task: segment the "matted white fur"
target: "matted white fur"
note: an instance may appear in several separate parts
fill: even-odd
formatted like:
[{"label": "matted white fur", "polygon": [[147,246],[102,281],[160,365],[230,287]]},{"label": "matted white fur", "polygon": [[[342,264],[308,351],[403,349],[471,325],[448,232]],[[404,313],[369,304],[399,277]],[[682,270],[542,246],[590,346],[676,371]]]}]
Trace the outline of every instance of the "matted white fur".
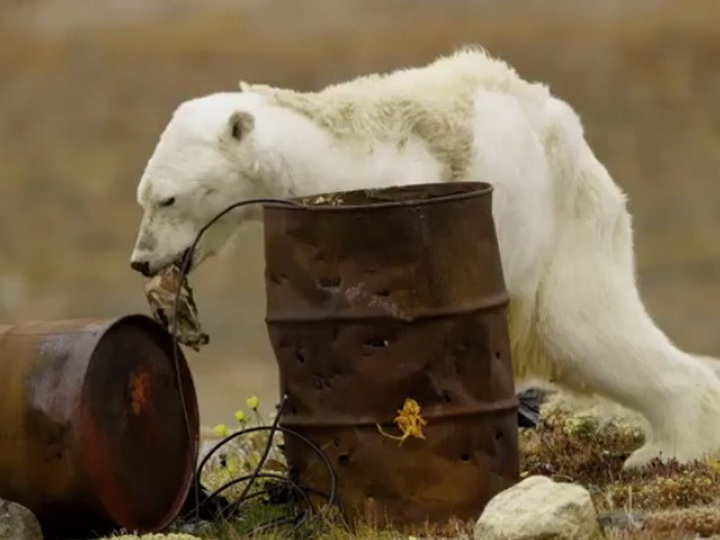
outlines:
[{"label": "matted white fur", "polygon": [[[720,449],[720,384],[715,360],[681,352],[655,324],[644,308],[635,281],[633,237],[626,197],[588,147],[579,118],[568,104],[552,96],[544,85],[524,81],[508,65],[476,49],[464,49],[425,66],[363,77],[310,94],[246,83],[240,92],[217,93],[180,104],[160,139],[138,186],[138,201],[145,210],[132,260],[136,268],[151,274],[180,258],[202,226],[232,201],[265,196],[284,197],[361,188],[454,180],[482,180],[494,185],[493,210],[504,273],[511,300],[509,321],[516,380],[539,378],[584,394],[597,394],[643,414],[650,426],[646,444],[627,460],[626,467],[642,465],[655,457],[691,460]],[[193,268],[221,249],[241,221],[258,217],[256,212],[238,210],[219,222],[201,243],[193,261]]]}]

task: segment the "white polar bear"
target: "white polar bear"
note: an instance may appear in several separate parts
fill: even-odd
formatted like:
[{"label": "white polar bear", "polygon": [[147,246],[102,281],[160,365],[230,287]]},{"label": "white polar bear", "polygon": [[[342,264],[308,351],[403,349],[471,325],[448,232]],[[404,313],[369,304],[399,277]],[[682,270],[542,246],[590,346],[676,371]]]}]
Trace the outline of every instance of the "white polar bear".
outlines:
[{"label": "white polar bear", "polygon": [[[130,265],[148,276],[181,258],[202,226],[232,202],[250,198],[303,196],[328,191],[457,180],[482,180],[494,185],[493,208],[503,269],[510,298],[509,323],[516,381],[537,377],[585,394],[597,393],[643,414],[651,428],[645,444],[628,458],[624,467],[641,466],[656,457],[685,461],[703,457],[720,448],[720,382],[713,359],[689,354],[678,349],[648,316],[636,287],[631,219],[626,206],[626,197],[588,147],[579,118],[566,103],[551,96],[546,86],[522,80],[511,67],[477,49],[463,49],[423,67],[364,77],[311,93],[243,84],[239,92],[215,94],[181,103],[166,127],[138,185],[138,201],[145,211]],[[257,219],[261,212],[238,209],[221,220],[202,238],[192,262],[193,268],[222,248],[243,219]]]}]

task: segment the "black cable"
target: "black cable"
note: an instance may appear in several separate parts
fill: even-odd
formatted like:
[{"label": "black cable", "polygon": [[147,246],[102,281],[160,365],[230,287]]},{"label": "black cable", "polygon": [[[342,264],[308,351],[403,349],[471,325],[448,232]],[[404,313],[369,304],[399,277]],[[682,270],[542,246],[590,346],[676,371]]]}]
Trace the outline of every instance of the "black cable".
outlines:
[{"label": "black cable", "polygon": [[[314,443],[303,435],[289,428],[283,426],[277,425],[275,431],[295,437],[310,447],[322,460],[329,472],[331,486],[331,490],[327,498],[334,503],[337,495],[337,477],[330,461],[323,451]],[[254,427],[245,428],[227,436],[214,445],[202,460],[198,468],[198,472],[201,473],[203,469],[214,453],[231,441],[236,438],[256,432],[270,430],[272,427],[264,426],[252,426]]]},{"label": "black cable", "polygon": [[[260,478],[265,478],[279,480],[285,482],[299,493],[310,509],[312,507],[308,497],[299,485],[280,474],[253,471],[253,473],[233,479],[227,482],[213,492],[212,496],[216,496],[220,493],[238,484],[248,480],[254,480]],[[246,494],[238,500],[243,502],[247,499],[248,495]]]},{"label": "black cable", "polygon": [[[313,449],[315,453],[321,457],[329,472],[331,488],[329,493],[300,485],[285,475],[260,471],[263,465],[262,458],[252,473],[232,479],[223,484],[213,491],[199,506],[200,508],[231,487],[246,481],[253,482],[258,479],[263,478],[277,480],[289,486],[292,491],[300,495],[307,509],[294,517],[290,518],[276,518],[268,522],[255,527],[254,533],[282,525],[293,524],[292,532],[297,531],[307,520],[313,509],[308,493],[316,494],[327,499],[325,508],[329,508],[336,502],[337,484],[336,475],[329,460],[319,447],[303,436],[290,429],[277,425],[274,432],[272,426],[255,426],[241,430],[226,437],[214,445],[212,449],[205,455],[198,469],[198,477],[202,475],[202,470],[209,461],[214,453],[236,438],[253,433],[267,430],[271,431],[266,448],[271,446],[273,433],[279,431],[298,438]],[[249,488],[246,486],[241,497],[219,510],[220,518],[225,519],[242,505],[256,498],[270,493],[261,491],[248,494]]]},{"label": "black cable", "polygon": [[[279,421],[284,411],[287,398],[287,394],[284,394],[282,398],[275,418],[273,421],[265,448],[263,454],[258,462],[255,473],[259,474],[264,466],[271,449],[273,441],[273,437],[279,424]],[[243,500],[251,488],[256,478],[251,478],[238,500]],[[212,494],[211,496],[208,498],[212,498]]]},{"label": "black cable", "polygon": [[[234,209],[247,205],[273,203],[297,207],[299,203],[289,200],[269,198],[243,200],[232,204],[219,213],[199,230],[190,248],[185,251],[180,270],[180,282],[175,295],[173,313],[173,319],[171,323],[171,333],[173,341],[173,359],[184,418],[189,442],[192,448],[194,441],[194,436],[191,429],[190,420],[188,415],[186,399],[183,391],[179,365],[177,327],[177,318],[179,310],[179,300],[182,288],[185,283],[192,259],[196,248],[204,233],[221,218]],[[199,521],[200,495],[200,485],[198,477],[195,471],[195,467],[199,453],[199,441],[197,441],[193,458],[193,478],[195,518]]]},{"label": "black cable", "polygon": [[[258,478],[272,478],[287,483],[291,489],[299,494],[309,509],[294,518],[282,518],[273,520],[269,523],[261,526],[260,530],[294,522],[293,531],[297,530],[307,519],[308,513],[312,511],[312,505],[305,491],[309,491],[326,497],[328,507],[336,503],[337,489],[337,481],[336,474],[329,460],[322,450],[310,440],[298,433],[278,425],[288,396],[284,395],[275,418],[271,426],[258,426],[241,430],[225,438],[215,445],[204,457],[197,469],[193,464],[194,508],[195,519],[199,520],[201,507],[229,488],[244,481],[248,481],[239,499],[221,509],[221,515],[229,508],[236,509],[249,500],[259,495],[248,493]],[[271,450],[274,436],[277,431],[294,436],[307,445],[319,456],[326,466],[330,477],[330,491],[327,495],[317,490],[303,487],[283,475],[261,472]],[[200,480],[203,468],[208,462],[211,456],[227,443],[237,437],[262,430],[269,430],[268,440],[263,453],[253,473],[232,480],[222,485],[200,502]],[[171,325],[171,333],[173,341],[173,359],[188,437],[191,446],[194,442],[180,375],[178,351],[177,321],[180,294],[187,277],[196,248],[203,234],[216,222],[233,209],[247,205],[272,203],[291,206],[300,206],[297,202],[283,199],[263,198],[237,202],[227,207],[201,228],[190,247],[184,253],[180,270],[180,282],[174,298],[174,313]],[[197,441],[192,463],[196,465],[199,455],[199,441]]]},{"label": "black cable", "polygon": [[[330,479],[330,492],[325,494],[316,490],[297,486],[303,489],[324,496],[328,501],[326,506],[331,506],[337,502],[337,475],[330,461],[323,451],[314,443],[302,435],[289,428],[277,425],[273,431],[296,437],[296,438],[310,447],[320,458],[328,471]],[[202,476],[202,471],[214,454],[231,441],[236,438],[241,437],[256,432],[272,430],[272,426],[253,426],[229,435],[224,438],[214,445],[205,456],[198,467],[198,477]],[[230,483],[235,484],[235,478],[227,483],[222,485],[207,497],[199,506],[201,507],[208,503],[214,497],[226,489],[226,484]],[[231,504],[238,505],[243,504],[245,501],[241,498]],[[255,471],[259,471],[262,464],[261,462]],[[268,442],[271,443],[270,436]],[[287,479],[288,483],[292,481]]]}]

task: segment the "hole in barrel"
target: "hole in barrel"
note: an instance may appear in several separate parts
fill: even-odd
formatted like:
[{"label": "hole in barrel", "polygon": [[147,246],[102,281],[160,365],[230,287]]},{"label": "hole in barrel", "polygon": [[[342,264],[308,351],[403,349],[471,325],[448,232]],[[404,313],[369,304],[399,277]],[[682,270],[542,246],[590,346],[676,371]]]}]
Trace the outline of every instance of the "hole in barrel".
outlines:
[{"label": "hole in barrel", "polygon": [[496,441],[500,441],[504,436],[504,434],[501,430],[497,430],[495,434],[495,439]]},{"label": "hole in barrel", "polygon": [[452,401],[452,399],[449,391],[447,390],[443,390],[442,393],[442,397],[444,401],[448,403]]},{"label": "hole in barrel", "polygon": [[374,294],[379,297],[386,297],[390,296],[390,291],[387,289],[380,289]]},{"label": "hole in barrel", "polygon": [[341,465],[345,465],[349,464],[350,458],[349,454],[343,454],[338,457],[338,463]]},{"label": "hole in barrel", "polygon": [[281,272],[277,274],[273,273],[268,274],[268,278],[269,280],[272,284],[279,285],[288,278],[287,274]]},{"label": "hole in barrel", "polygon": [[324,277],[318,279],[318,285],[322,288],[336,288],[340,287],[341,281],[341,277]]},{"label": "hole in barrel", "polygon": [[303,354],[299,351],[298,350],[295,354],[295,356],[296,360],[300,363],[305,363],[305,358]]},{"label": "hole in barrel", "polygon": [[372,348],[384,348],[388,346],[390,342],[386,339],[380,338],[374,338],[376,339],[372,339],[365,342],[365,345]]},{"label": "hole in barrel", "polygon": [[468,462],[470,459],[470,455],[466,453],[465,453],[461,455],[461,460],[464,462]]}]

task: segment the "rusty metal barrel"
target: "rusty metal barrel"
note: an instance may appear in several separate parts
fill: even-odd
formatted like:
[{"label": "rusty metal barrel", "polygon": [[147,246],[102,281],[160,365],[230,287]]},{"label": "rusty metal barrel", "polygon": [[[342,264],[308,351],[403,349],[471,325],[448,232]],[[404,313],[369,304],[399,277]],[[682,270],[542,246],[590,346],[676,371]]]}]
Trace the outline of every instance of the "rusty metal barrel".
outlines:
[{"label": "rusty metal barrel", "polygon": [[[269,204],[264,207],[267,306],[266,325],[280,373],[280,391],[288,396],[280,424],[311,439],[327,454],[337,471],[339,500],[350,522],[369,517],[396,526],[457,519],[476,519],[490,498],[517,481],[519,473],[516,400],[512,371],[507,320],[508,300],[491,209],[492,187],[479,182],[456,182],[340,192],[295,199],[301,206]],[[286,436],[286,458],[304,486],[327,492],[328,472],[310,448]],[[401,443],[382,434],[401,435],[394,420],[408,397],[420,405],[424,438],[408,437]]]},{"label": "rusty metal barrel", "polygon": [[190,489],[199,434],[197,400],[191,375],[181,350],[176,371],[171,337],[157,322],[143,315],[131,315],[112,320],[77,320],[23,323],[0,328],[0,498],[19,502],[35,512],[47,538],[78,538],[94,531],[101,534],[119,528],[147,532],[162,530],[176,517]]}]

